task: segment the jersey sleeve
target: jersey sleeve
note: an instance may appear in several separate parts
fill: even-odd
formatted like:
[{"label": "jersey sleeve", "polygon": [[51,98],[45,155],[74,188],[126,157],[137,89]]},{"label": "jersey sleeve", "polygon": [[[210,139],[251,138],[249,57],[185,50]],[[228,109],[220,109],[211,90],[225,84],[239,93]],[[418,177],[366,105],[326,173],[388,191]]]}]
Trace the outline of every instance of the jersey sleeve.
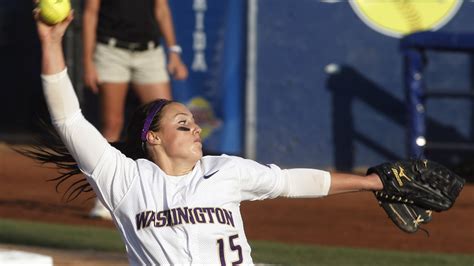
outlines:
[{"label": "jersey sleeve", "polygon": [[235,159],[238,166],[240,177],[241,200],[261,200],[269,198],[283,197],[298,198],[309,198],[322,197],[328,195],[331,183],[331,176],[329,172],[315,169],[281,169],[277,166],[272,164],[267,165],[263,165],[251,160],[239,158]]},{"label": "jersey sleeve", "polygon": [[240,182],[241,200],[261,200],[271,198],[276,198],[282,194],[285,186],[285,181],[282,170],[277,166],[272,164],[270,165],[264,165],[254,161],[236,157],[232,157],[237,166],[239,174]]},{"label": "jersey sleeve", "polygon": [[105,206],[112,210],[114,210],[124,196],[134,179],[138,173],[136,164],[132,159],[128,158],[119,151],[110,145],[107,141],[93,125],[84,118],[80,109],[78,100],[70,80],[66,69],[59,73],[51,75],[42,75],[43,90],[51,118],[53,124],[66,147],[77,163],[80,169],[87,177],[88,181]]}]

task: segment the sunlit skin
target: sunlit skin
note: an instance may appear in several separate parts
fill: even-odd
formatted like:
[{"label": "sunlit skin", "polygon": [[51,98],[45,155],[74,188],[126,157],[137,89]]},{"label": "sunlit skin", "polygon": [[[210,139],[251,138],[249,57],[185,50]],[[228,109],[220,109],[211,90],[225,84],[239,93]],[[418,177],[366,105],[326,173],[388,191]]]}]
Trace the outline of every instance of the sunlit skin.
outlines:
[{"label": "sunlit skin", "polygon": [[160,128],[158,132],[149,131],[147,134],[147,148],[151,158],[166,174],[176,176],[183,175],[190,172],[196,164],[203,156],[201,139],[200,134],[202,130],[195,122],[192,114],[183,104],[177,103],[172,103],[162,108],[163,115],[160,124]]}]

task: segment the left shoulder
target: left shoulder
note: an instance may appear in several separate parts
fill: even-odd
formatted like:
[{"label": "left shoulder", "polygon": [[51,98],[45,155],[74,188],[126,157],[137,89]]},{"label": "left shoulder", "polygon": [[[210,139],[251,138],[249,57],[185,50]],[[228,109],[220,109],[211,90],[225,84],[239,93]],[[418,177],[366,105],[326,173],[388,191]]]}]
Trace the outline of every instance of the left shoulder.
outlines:
[{"label": "left shoulder", "polygon": [[202,157],[201,161],[201,165],[205,167],[206,168],[208,168],[212,166],[218,166],[222,167],[233,163],[236,160],[234,156],[229,156],[225,154],[221,154],[223,155],[209,155]]},{"label": "left shoulder", "polygon": [[[224,155],[220,155],[218,156],[206,156],[202,157],[200,161],[198,163],[201,170],[205,175],[205,177],[213,175],[219,173],[217,176],[224,174],[222,173],[236,172],[233,169],[235,164],[233,164],[231,158],[229,158],[229,156]],[[224,176],[230,177],[228,174]]]},{"label": "left shoulder", "polygon": [[209,169],[210,168],[233,168],[231,167],[240,168],[258,168],[262,167],[267,169],[271,169],[273,167],[270,165],[264,165],[257,162],[253,160],[247,159],[241,157],[230,155],[223,154],[218,156],[204,156],[201,160],[201,165],[205,168]]}]

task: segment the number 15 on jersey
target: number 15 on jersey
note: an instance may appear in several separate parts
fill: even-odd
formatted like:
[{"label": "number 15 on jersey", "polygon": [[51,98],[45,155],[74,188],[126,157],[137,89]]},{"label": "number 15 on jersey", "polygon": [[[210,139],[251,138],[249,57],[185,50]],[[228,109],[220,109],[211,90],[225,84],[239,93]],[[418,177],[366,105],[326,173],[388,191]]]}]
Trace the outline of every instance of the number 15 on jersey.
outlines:
[{"label": "number 15 on jersey", "polygon": [[238,256],[238,260],[230,262],[232,266],[233,265],[238,265],[242,263],[243,261],[242,249],[240,245],[234,243],[235,240],[238,239],[238,234],[229,237],[228,240],[224,238],[222,239],[218,239],[217,242],[218,249],[220,260],[222,266],[231,265],[226,263],[229,263],[227,262],[226,261],[226,257],[231,257],[230,252],[237,252]]}]

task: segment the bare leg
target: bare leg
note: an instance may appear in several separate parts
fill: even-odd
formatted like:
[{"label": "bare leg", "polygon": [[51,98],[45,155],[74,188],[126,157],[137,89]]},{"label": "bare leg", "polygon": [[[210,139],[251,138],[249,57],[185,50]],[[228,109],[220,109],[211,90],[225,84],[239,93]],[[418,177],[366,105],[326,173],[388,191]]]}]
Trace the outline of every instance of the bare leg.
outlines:
[{"label": "bare leg", "polygon": [[133,88],[139,99],[142,103],[147,103],[160,98],[172,100],[172,95],[170,85],[167,81],[166,83],[150,84],[133,84]]},{"label": "bare leg", "polygon": [[[102,126],[102,135],[110,142],[118,141],[120,138],[124,123],[124,113],[125,103],[128,87],[128,83],[104,83],[99,86],[100,107]],[[109,211],[105,207],[97,198],[93,208],[88,215],[93,218],[112,220],[112,218]]]},{"label": "bare leg", "polygon": [[125,103],[128,87],[128,83],[105,83],[100,85],[100,99],[101,109],[102,129],[102,133],[105,138],[110,142],[118,141],[120,138],[124,123],[124,113]]}]

